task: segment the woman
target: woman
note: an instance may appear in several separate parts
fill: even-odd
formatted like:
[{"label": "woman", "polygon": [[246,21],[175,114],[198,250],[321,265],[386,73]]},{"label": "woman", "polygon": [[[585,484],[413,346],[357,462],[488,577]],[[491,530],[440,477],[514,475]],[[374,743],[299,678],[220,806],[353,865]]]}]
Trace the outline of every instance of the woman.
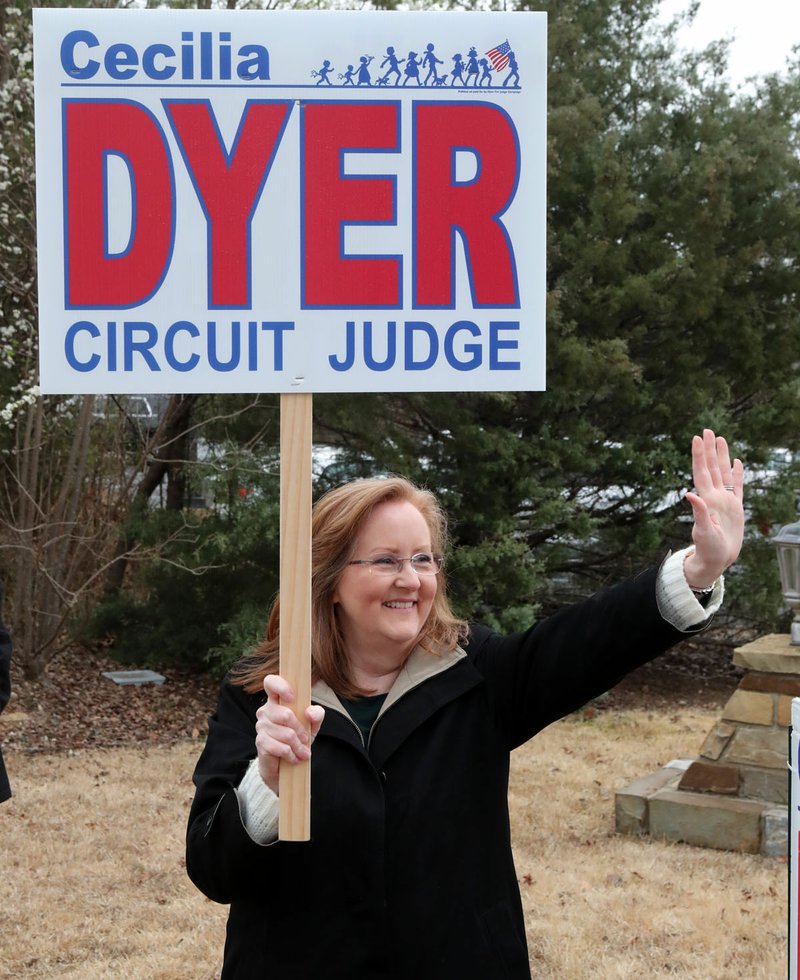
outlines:
[{"label": "woman", "polygon": [[[686,495],[694,511],[693,545],[661,564],[512,636],[456,620],[449,607],[440,567],[445,548],[445,522],[433,496],[400,479],[358,481],[328,493],[315,507],[313,526],[314,687],[303,726],[290,708],[293,692],[277,673],[278,609],[274,607],[263,646],[225,681],[195,777],[197,791],[190,815],[187,842],[187,873],[208,898],[230,905],[223,978],[346,978],[350,980],[488,980],[530,977],[522,909],[510,844],[507,790],[510,751],[707,622],[722,601],[722,574],[738,555],[743,536],[742,465],[731,463],[725,441],[707,430],[692,445],[695,492]],[[310,759],[312,767],[311,842],[277,841],[278,769]]]}]

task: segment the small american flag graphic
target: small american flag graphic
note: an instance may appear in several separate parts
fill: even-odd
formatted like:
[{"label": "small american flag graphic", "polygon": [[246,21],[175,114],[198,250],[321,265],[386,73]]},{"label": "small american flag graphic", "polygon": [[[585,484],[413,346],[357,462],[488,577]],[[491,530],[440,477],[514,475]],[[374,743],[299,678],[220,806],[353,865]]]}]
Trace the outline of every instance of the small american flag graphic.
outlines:
[{"label": "small american flag graphic", "polygon": [[485,53],[490,60],[495,71],[502,71],[508,65],[509,61],[508,53],[511,49],[508,39]]}]

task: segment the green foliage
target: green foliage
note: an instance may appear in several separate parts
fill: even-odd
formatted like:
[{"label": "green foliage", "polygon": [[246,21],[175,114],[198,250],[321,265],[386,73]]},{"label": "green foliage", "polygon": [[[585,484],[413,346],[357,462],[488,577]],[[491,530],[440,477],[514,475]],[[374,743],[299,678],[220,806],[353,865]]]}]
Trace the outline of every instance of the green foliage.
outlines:
[{"label": "green foliage", "polygon": [[[724,79],[725,46],[680,57],[669,31],[655,28],[656,0],[561,0],[522,6],[549,11],[547,389],[545,393],[319,397],[319,437],[342,443],[357,461],[370,457],[376,469],[406,472],[440,491],[453,520],[454,543],[469,555],[453,587],[464,611],[499,623],[521,604],[548,612],[568,599],[591,591],[688,542],[689,512],[680,493],[691,485],[690,437],[707,425],[725,434],[752,474],[748,490],[754,522],[776,523],[795,511],[800,475],[800,400],[795,354],[800,347],[800,294],[797,289],[800,244],[800,73],[794,65],[745,92],[733,92]],[[739,620],[769,629],[775,622],[775,557],[770,547],[756,547],[745,557],[748,587],[731,587],[729,608]],[[790,451],[781,479],[763,465],[774,446]],[[503,541],[516,553],[498,567],[491,557],[504,554]]]},{"label": "green foliage", "polygon": [[149,510],[139,516],[136,532],[143,547],[161,542],[160,556],[136,569],[128,588],[105,597],[89,618],[76,625],[75,636],[81,643],[106,643],[113,655],[123,663],[151,666],[171,664],[204,664],[220,672],[245,652],[264,632],[268,611],[278,587],[278,510],[276,500],[257,491],[239,498],[231,508],[216,514],[187,515],[165,510]]},{"label": "green foliage", "polygon": [[[672,29],[656,26],[657,0],[520,0],[518,8],[549,12],[547,328],[547,392],[315,396],[316,440],[337,447],[338,456],[317,472],[316,493],[353,476],[399,471],[439,492],[451,519],[453,549],[446,571],[460,613],[512,630],[688,541],[689,514],[680,492],[690,485],[689,438],[707,424],[724,433],[751,473],[747,496],[752,528],[740,564],[729,577],[726,607],[735,620],[764,631],[784,623],[770,534],[796,516],[800,481],[800,383],[795,372],[800,339],[800,72],[797,63],[743,91],[732,91],[725,77],[726,46],[720,42],[699,53],[678,54]],[[221,667],[253,643],[277,584],[277,398],[214,395],[198,407],[198,459],[187,467],[190,485],[205,495],[212,512],[203,519],[142,509],[131,519],[130,536],[161,556],[134,568],[125,592],[105,600],[85,635],[112,638],[119,655],[133,662],[205,661]],[[28,1],[14,0],[0,15],[8,78],[1,78],[0,234],[0,406],[23,403],[34,379],[32,124]],[[476,5],[443,0],[436,7]],[[775,448],[787,450],[776,466]]]},{"label": "green foliage", "polygon": [[204,659],[209,671],[220,678],[245,654],[252,650],[264,634],[267,617],[267,610],[262,600],[247,600],[236,609],[230,620],[224,623],[220,630],[220,641],[218,645],[211,648]]},{"label": "green foliage", "polygon": [[725,606],[737,610],[749,623],[763,633],[765,623],[771,630],[788,633],[792,617],[783,606],[780,581],[774,546],[769,539],[756,531],[749,534],[739,562],[726,578]]}]

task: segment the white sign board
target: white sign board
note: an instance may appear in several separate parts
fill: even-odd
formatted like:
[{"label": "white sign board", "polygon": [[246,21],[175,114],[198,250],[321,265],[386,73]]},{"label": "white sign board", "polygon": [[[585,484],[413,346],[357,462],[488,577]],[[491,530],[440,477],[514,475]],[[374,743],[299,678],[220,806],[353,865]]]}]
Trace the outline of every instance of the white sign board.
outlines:
[{"label": "white sign board", "polygon": [[789,920],[789,960],[788,975],[791,980],[796,980],[800,974],[798,935],[800,920],[800,826],[800,699],[794,698],[792,702],[792,726],[789,763],[790,775],[789,879],[790,883]]},{"label": "white sign board", "polygon": [[544,387],[546,92],[546,16],[534,13],[388,13],[382,12],[101,10],[80,8],[34,10],[37,205],[41,388],[46,393],[537,390]]}]

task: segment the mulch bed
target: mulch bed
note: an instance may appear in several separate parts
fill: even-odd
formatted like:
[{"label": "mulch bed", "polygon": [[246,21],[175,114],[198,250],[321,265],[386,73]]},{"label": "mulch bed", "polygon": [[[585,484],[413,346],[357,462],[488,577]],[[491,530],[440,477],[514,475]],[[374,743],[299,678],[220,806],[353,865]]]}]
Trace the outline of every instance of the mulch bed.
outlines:
[{"label": "mulch bed", "polygon": [[108,658],[82,651],[69,651],[59,655],[49,665],[43,677],[34,682],[25,680],[12,670],[12,697],[4,714],[0,715],[0,738],[4,748],[31,751],[76,750],[93,747],[113,747],[136,744],[166,744],[187,738],[203,739],[207,730],[208,718],[216,702],[219,682],[205,674],[170,668],[157,670],[167,678],[162,685],[121,686],[102,676],[104,671],[132,669]]},{"label": "mulch bed", "polygon": [[[91,653],[73,650],[60,654],[50,664],[44,676],[35,682],[25,681],[18,670],[12,674],[13,694],[5,713],[0,716],[0,741],[5,748],[30,752],[77,750],[94,747],[112,747],[139,744],[166,744],[188,738],[203,741],[216,700],[219,681],[205,674],[171,668],[158,669],[167,679],[162,685],[121,686],[102,676],[103,672],[122,669],[116,661]],[[721,708],[737,685],[742,671],[731,664],[731,647],[685,643],[624,679],[616,688],[584,709],[588,715],[601,711],[628,708],[650,708],[664,710],[680,706]]]},{"label": "mulch bed", "polygon": [[664,710],[677,706],[688,706],[715,709],[723,707],[737,686],[744,673],[744,669],[734,666],[732,661],[733,647],[709,643],[694,643],[686,641],[657,659],[633,672],[620,682],[601,703],[609,708],[653,708]]}]

